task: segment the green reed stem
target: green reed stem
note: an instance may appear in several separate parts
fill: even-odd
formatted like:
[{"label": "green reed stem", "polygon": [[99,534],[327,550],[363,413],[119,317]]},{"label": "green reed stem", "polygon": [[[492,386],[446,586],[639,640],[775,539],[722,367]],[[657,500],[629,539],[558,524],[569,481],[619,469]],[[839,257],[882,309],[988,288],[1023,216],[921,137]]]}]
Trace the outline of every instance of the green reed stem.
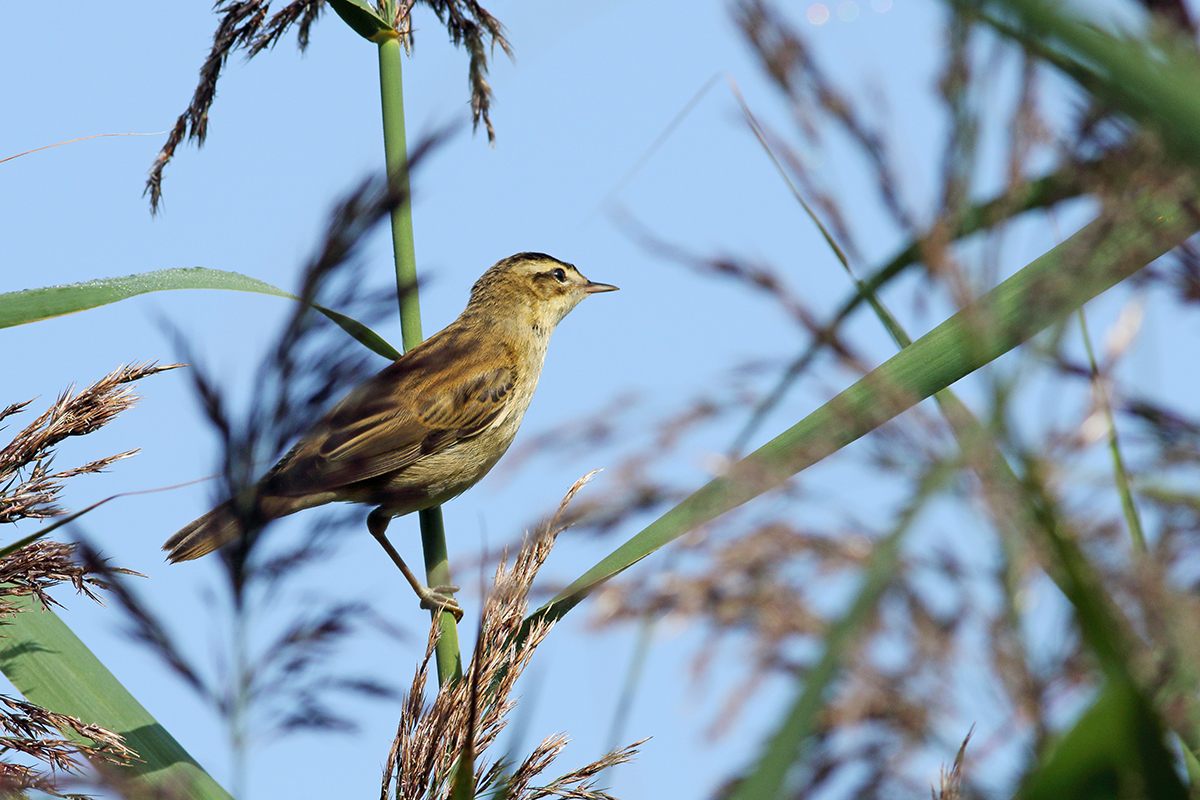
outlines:
[{"label": "green reed stem", "polygon": [[407,351],[423,341],[417,280],[408,168],[404,116],[400,44],[397,38],[389,38],[379,45],[379,63],[386,167],[391,187],[404,195],[404,200],[393,209],[391,216],[392,236],[401,322],[403,348]]},{"label": "green reed stem", "polygon": [[[398,38],[392,37],[379,44],[379,65],[386,165],[392,188],[403,192],[404,199],[391,213],[391,222],[403,345],[406,352],[423,341],[416,274],[416,267],[403,105],[401,50]],[[428,586],[447,586],[451,583],[441,508],[435,507],[419,513],[421,533]],[[442,633],[435,650],[439,685],[462,677],[461,659],[455,618],[449,612],[435,612]]]}]

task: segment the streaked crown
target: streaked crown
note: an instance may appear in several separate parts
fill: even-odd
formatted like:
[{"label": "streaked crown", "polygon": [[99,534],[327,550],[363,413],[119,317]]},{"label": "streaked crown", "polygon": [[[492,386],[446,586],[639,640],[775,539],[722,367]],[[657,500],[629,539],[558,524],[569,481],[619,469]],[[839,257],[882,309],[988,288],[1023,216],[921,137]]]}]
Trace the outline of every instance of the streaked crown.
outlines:
[{"label": "streaked crown", "polygon": [[522,252],[501,260],[486,271],[472,287],[468,310],[481,310],[485,308],[493,314],[509,308],[526,308],[551,329],[590,293],[616,290],[615,286],[591,282],[582,275],[575,266],[543,253]]}]

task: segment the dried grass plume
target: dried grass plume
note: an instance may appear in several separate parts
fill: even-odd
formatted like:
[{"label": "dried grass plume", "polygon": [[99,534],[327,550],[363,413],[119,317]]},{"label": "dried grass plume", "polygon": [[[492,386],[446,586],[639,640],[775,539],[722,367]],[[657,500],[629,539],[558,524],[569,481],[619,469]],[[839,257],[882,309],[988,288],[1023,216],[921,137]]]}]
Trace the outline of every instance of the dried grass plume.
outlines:
[{"label": "dried grass plume", "polygon": [[[130,386],[131,382],[181,365],[158,366],[151,362],[121,367],[77,393],[70,387],[58,396],[53,405],[20,430],[0,451],[0,524],[26,519],[44,519],[65,514],[57,500],[68,478],[101,471],[138,451],[130,450],[60,471],[53,468],[55,448],[67,438],[95,432],[138,401]],[[28,702],[0,695],[0,749],[22,755],[33,764],[0,760],[0,797],[21,796],[32,789],[59,797],[65,780],[82,781],[85,760],[98,764],[125,764],[137,757],[119,734],[70,716],[55,713]],[[96,590],[108,586],[98,565],[79,563],[76,544],[33,540],[21,546],[19,541],[0,550],[0,621],[19,612],[14,598],[33,597],[44,607],[55,603],[46,590],[67,581],[80,593],[99,602]],[[0,421],[19,413],[33,402],[25,401],[0,409]]]},{"label": "dried grass plume", "polygon": [[519,765],[501,758],[489,761],[481,757],[495,742],[517,700],[511,692],[536,649],[553,627],[553,622],[540,621],[521,636],[533,580],[548,557],[558,534],[567,527],[564,514],[574,495],[595,475],[595,470],[572,485],[553,518],[526,539],[510,569],[504,556],[497,567],[493,588],[484,605],[477,646],[468,674],[472,677],[444,685],[430,705],[425,700],[425,688],[439,628],[432,625],[426,651],[407,695],[396,737],[388,757],[381,788],[381,800],[448,799],[456,769],[464,751],[474,754],[475,795],[493,791],[513,800],[550,797],[609,800],[612,796],[595,785],[603,769],[631,760],[642,741],[611,752],[596,761],[537,787],[531,784],[565,749],[569,737],[560,733],[546,737]]}]

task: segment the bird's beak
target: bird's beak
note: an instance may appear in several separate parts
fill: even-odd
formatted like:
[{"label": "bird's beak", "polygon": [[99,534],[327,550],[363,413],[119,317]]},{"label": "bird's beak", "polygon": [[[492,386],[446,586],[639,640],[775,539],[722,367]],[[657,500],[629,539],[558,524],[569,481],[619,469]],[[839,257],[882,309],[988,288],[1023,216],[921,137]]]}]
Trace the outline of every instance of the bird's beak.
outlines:
[{"label": "bird's beak", "polygon": [[586,293],[596,293],[614,291],[620,289],[617,286],[589,281],[582,287]]}]

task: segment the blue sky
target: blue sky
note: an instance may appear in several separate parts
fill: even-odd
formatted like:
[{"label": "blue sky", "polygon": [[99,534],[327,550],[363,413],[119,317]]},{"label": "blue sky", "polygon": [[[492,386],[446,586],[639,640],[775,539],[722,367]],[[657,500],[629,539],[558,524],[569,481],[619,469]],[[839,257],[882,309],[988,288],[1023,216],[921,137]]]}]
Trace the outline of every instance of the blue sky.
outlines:
[{"label": "blue sky", "polygon": [[[466,56],[449,45],[432,14],[418,10],[416,53],[404,63],[409,140],[451,122],[462,130],[415,175],[415,230],[426,335],[455,318],[475,277],[499,258],[525,249],[549,252],[622,291],[589,299],[559,327],[517,448],[538,433],[589,415],[629,392],[647,421],[722,378],[722,368],[750,357],[783,361],[805,341],[793,323],[773,304],[665,261],[635,243],[615,215],[627,214],[663,239],[705,254],[738,254],[773,264],[791,289],[822,314],[839,305],[849,288],[839,268],[749,133],[725,81],[718,82],[659,150],[626,183],[622,180],[681,109],[716,73],[733,77],[758,115],[791,137],[794,128],[720,2],[497,2],[486,5],[507,27],[517,60],[497,56],[491,73],[497,145],[467,133]],[[173,267],[202,266],[241,272],[290,290],[319,237],[332,202],[382,163],[376,51],[328,12],[314,28],[309,52],[300,56],[290,38],[249,64],[234,59],[221,78],[204,149],[183,145],[166,171],[164,211],[152,219],[140,191],[163,135],[99,139],[48,150],[1,164],[0,292]],[[216,20],[205,4],[117,3],[0,5],[1,157],[92,133],[164,131],[187,105]],[[178,329],[234,398],[254,392],[257,363],[290,308],[280,299],[223,292],[158,293],[94,311],[4,331],[0,404],[40,396],[36,409],[69,383],[86,384],[126,362],[177,359],[162,322]],[[704,736],[727,693],[746,676],[734,649],[699,683],[688,677],[703,631],[675,622],[662,628],[625,739],[655,736],[636,763],[614,776],[619,797],[701,797],[751,755],[788,694],[772,683],[756,694],[731,731],[715,741]],[[838,82],[865,99],[888,125],[912,204],[929,209],[943,122],[932,96],[941,39],[939,6],[915,0],[830,5],[828,21],[806,4],[795,15]],[[149,575],[137,585],[199,662],[209,668],[225,634],[204,598],[216,577],[215,564],[165,565],[158,550],[163,539],[207,508],[214,488],[205,484],[113,502],[88,517],[86,528],[114,563]],[[178,371],[143,381],[141,405],[102,432],[62,448],[62,464],[138,446],[138,457],[71,485],[66,502],[76,508],[113,493],[185,483],[215,472],[216,441],[202,421],[185,375]],[[581,607],[556,631],[533,668],[538,684],[528,736],[566,731],[576,737],[562,765],[578,765],[600,754],[637,631],[588,629],[589,607]],[[374,796],[399,704],[351,702],[362,731],[355,736],[302,735],[252,749],[244,797],[319,797],[336,781],[342,796]],[[229,786],[231,763],[219,721],[148,655],[121,635],[115,613],[72,599],[66,620],[203,766]],[[482,539],[506,541],[551,508],[580,474],[617,463],[621,447],[597,453],[533,459],[495,472],[445,510],[453,551],[467,559]],[[364,530],[295,592],[297,608],[313,595],[367,597],[409,635],[399,644],[371,637],[343,656],[347,664],[369,664],[403,687],[424,641],[425,617]],[[845,199],[869,192],[870,181],[846,149],[833,144],[804,153]],[[555,580],[572,580],[616,544],[566,534],[547,569]],[[700,484],[732,432],[721,428],[669,463],[676,479]],[[868,262],[876,263],[898,244],[897,234],[869,204],[853,205]],[[759,444],[839,387],[834,373],[793,395],[760,435]],[[1054,243],[1051,230],[1020,229],[1005,252],[1016,267]],[[366,251],[372,281],[386,287],[391,262],[387,235],[376,235]],[[868,357],[883,359],[892,349],[872,320],[853,323]],[[393,522],[393,538],[412,560],[418,559],[415,518]],[[945,305],[936,297],[910,318],[914,331],[936,324]],[[814,471],[807,488],[844,485],[849,474],[835,466]],[[1149,379],[1171,384],[1151,360]],[[396,325],[378,330],[398,343]]]}]

